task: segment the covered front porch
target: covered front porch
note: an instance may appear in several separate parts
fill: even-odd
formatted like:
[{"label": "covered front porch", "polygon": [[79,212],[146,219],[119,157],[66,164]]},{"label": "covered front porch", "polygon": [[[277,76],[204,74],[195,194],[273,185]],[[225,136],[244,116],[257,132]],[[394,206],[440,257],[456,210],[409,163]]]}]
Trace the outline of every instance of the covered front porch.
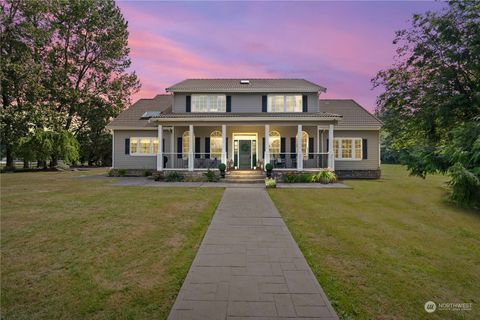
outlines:
[{"label": "covered front porch", "polygon": [[194,171],[199,170],[217,169],[219,164],[223,163],[227,166],[227,170],[264,170],[267,163],[271,164],[275,170],[296,171],[314,171],[327,167],[334,170],[335,164],[333,148],[334,124],[270,123],[266,124],[236,123],[206,123],[198,122],[194,124],[176,123],[161,123],[157,120],[158,126],[158,142],[156,167],[157,171],[180,170]]}]

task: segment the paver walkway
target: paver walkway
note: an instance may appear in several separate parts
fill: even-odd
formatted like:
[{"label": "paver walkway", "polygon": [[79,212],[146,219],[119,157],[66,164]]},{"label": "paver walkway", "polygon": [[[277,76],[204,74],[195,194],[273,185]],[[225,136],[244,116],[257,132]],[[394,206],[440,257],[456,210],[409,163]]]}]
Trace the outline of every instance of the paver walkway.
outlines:
[{"label": "paver walkway", "polygon": [[168,319],[174,320],[203,319],[298,319],[338,319],[336,314],[270,198],[264,189],[233,189],[227,188],[181,289]]}]

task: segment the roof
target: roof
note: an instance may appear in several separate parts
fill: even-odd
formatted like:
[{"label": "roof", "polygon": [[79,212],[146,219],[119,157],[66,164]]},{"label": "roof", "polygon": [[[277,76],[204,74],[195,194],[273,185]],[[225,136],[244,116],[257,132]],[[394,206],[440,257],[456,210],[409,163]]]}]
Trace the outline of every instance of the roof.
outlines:
[{"label": "roof", "polygon": [[188,121],[192,120],[199,121],[259,121],[265,120],[280,121],[292,121],[296,120],[298,121],[315,120],[319,121],[338,120],[342,119],[341,115],[323,112],[311,112],[305,113],[301,112],[291,113],[268,113],[261,112],[257,113],[168,113],[164,113],[151,118],[149,121],[154,122],[158,120],[169,121]]},{"label": "roof", "polygon": [[[302,79],[260,79],[239,78],[235,79],[187,79],[171,86],[165,90],[171,92],[209,92],[224,93],[247,92],[266,92],[293,92],[297,93],[318,92],[320,91],[325,92],[326,88],[306,80]],[[248,80],[248,84],[243,84],[244,80]]]},{"label": "roof", "polygon": [[366,129],[370,128],[373,129],[377,129],[383,125],[383,124],[380,120],[365,109],[355,101],[351,99],[320,99],[319,101],[320,111],[330,113],[336,113],[343,116],[342,120],[338,121],[336,128],[343,129],[341,128]]},{"label": "roof", "polygon": [[151,99],[141,99],[139,100],[119,114],[112,122],[110,122],[107,128],[116,127],[133,127],[137,128],[148,127],[152,127],[153,125],[149,123],[147,118],[143,117],[146,112],[158,112],[162,113],[171,112],[171,109],[173,101],[173,95],[158,95]]}]

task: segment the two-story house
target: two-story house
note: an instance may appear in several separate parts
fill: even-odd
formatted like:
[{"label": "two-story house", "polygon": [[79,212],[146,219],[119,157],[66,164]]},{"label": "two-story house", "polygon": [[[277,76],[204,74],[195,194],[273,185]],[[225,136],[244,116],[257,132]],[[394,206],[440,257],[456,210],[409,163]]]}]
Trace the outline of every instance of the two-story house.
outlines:
[{"label": "two-story house", "polygon": [[217,168],[219,163],[224,163],[234,170],[262,169],[266,163],[271,163],[276,171],[309,171],[328,167],[334,169],[340,177],[376,178],[380,176],[379,131],[382,123],[353,100],[324,100],[319,98],[326,88],[303,79],[187,79],[166,89],[169,94],[158,95],[152,99],[141,99],[120,114],[108,126],[113,135],[113,169],[146,169],[162,171],[173,170],[197,171]]}]

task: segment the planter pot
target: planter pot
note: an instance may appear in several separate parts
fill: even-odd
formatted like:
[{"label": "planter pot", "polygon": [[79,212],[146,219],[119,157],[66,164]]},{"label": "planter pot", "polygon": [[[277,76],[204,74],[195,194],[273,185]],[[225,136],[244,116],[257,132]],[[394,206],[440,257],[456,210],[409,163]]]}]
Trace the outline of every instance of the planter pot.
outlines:
[{"label": "planter pot", "polygon": [[267,171],[266,174],[268,178],[271,178],[272,175],[272,171]]},{"label": "planter pot", "polygon": [[221,178],[225,178],[225,171],[220,171],[220,174]]}]

